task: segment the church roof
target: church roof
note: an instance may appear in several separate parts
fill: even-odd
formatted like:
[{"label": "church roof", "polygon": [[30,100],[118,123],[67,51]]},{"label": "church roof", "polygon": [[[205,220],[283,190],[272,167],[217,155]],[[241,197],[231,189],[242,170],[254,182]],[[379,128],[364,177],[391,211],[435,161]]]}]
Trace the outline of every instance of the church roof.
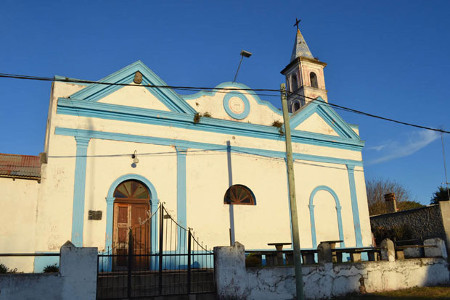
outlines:
[{"label": "church roof", "polygon": [[304,38],[299,29],[297,31],[294,47],[293,50],[291,57],[291,62],[297,58],[300,57],[305,57],[309,58],[314,59],[314,58]]},{"label": "church roof", "polygon": [[23,178],[36,179],[40,178],[40,157],[38,156],[21,155],[13,154],[6,154],[0,153],[0,177],[14,177]]}]

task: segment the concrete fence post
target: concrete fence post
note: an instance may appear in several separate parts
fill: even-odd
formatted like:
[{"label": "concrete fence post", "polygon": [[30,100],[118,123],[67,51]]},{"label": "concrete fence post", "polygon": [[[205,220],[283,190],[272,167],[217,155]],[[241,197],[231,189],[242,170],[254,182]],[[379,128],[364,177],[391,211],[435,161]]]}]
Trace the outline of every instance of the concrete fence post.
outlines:
[{"label": "concrete fence post", "polygon": [[424,249],[425,257],[441,257],[447,259],[447,254],[445,242],[442,239],[438,238],[431,238],[433,239],[428,239],[424,240],[424,246],[432,246],[430,247],[425,247]]},{"label": "concrete fence post", "polygon": [[395,261],[395,247],[393,241],[389,239],[384,239],[381,243],[380,245],[381,249],[381,259],[387,261]]},{"label": "concrete fence post", "polygon": [[97,277],[97,261],[98,249],[95,247],[87,247],[81,248],[75,247],[69,240],[60,248],[60,273],[63,280],[62,299],[96,299]]},{"label": "concrete fence post", "polygon": [[318,263],[322,264],[327,263],[331,263],[332,261],[332,252],[330,243],[325,242],[321,242],[318,246],[317,248],[318,252]]},{"label": "concrete fence post", "polygon": [[245,265],[245,250],[243,245],[238,242],[235,242],[234,246],[214,247],[216,287],[218,299],[244,299],[248,292],[248,278]]}]

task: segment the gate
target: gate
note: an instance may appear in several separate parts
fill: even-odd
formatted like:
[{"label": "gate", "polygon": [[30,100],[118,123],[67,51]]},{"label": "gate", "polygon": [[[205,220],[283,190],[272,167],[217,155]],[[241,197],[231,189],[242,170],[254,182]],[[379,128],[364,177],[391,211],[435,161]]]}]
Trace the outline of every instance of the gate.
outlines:
[{"label": "gate", "polygon": [[[122,238],[126,243],[113,244],[112,248],[98,255],[97,295],[97,299],[121,299],[144,298],[171,295],[185,295],[197,293],[215,293],[214,266],[214,253],[201,243],[194,235],[191,228],[187,229],[178,224],[161,204],[155,212],[144,220],[139,219],[139,226],[134,226],[128,229],[128,236]],[[152,236],[151,231],[158,233]],[[148,221],[151,225],[149,231]],[[157,227],[156,231],[151,229]]]}]

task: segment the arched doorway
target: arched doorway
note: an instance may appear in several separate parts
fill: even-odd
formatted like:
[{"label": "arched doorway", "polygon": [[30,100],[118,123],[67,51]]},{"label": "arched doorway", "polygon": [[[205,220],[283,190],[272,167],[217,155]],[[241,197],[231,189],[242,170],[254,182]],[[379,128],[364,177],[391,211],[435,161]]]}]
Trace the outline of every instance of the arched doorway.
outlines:
[{"label": "arched doorway", "polygon": [[[117,186],[113,194],[114,199],[113,220],[113,242],[112,244],[113,254],[118,255],[114,261],[113,268],[119,269],[127,266],[127,256],[130,251],[134,254],[139,255],[146,255],[150,254],[151,244],[151,223],[149,218],[151,214],[150,197],[150,192],[146,185],[139,181],[134,179],[124,181]],[[148,268],[149,264],[149,256],[134,256],[133,266],[139,268]]]}]

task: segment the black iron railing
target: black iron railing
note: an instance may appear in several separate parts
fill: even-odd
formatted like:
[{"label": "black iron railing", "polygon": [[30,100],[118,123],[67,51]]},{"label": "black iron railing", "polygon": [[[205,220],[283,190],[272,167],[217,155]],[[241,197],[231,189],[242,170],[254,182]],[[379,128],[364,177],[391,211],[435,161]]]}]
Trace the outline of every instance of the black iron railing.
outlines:
[{"label": "black iron railing", "polygon": [[[198,293],[215,293],[214,270],[214,257],[213,252],[199,242],[190,228],[185,228],[177,223],[161,204],[157,211],[145,221],[158,225],[158,230],[147,230],[148,226],[136,226],[129,229],[127,244],[116,244],[105,252],[98,255],[98,278],[97,299],[113,299],[151,297],[169,295],[178,295]],[[152,237],[152,232],[158,234],[157,238]],[[158,218],[158,222],[151,222],[153,218]]]}]

